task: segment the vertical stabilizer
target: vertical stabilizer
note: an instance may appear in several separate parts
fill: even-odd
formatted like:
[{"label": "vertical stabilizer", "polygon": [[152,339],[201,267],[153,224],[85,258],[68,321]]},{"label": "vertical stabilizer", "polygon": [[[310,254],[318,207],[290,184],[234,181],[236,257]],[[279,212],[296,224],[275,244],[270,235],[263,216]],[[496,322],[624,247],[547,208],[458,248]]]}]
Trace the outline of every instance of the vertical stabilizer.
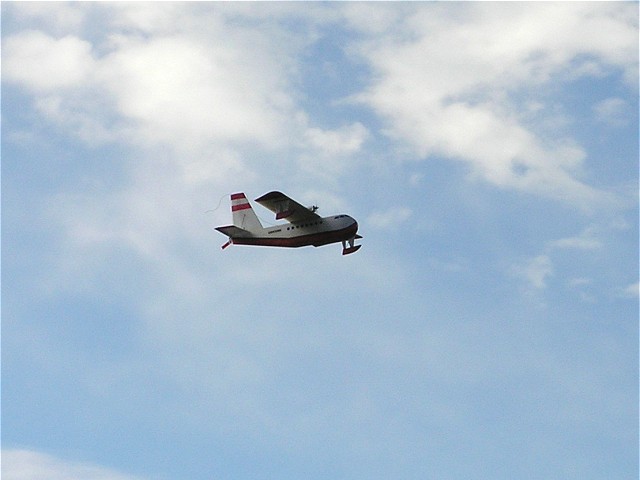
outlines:
[{"label": "vertical stabilizer", "polygon": [[263,227],[254,211],[244,193],[236,193],[231,195],[231,204],[233,223],[236,226],[250,232],[256,233],[262,231]]}]

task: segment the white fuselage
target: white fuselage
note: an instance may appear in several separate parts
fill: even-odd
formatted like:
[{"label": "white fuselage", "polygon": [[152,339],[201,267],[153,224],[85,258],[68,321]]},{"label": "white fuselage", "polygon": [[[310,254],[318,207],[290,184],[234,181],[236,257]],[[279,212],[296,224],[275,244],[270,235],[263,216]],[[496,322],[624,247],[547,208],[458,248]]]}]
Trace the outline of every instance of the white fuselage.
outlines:
[{"label": "white fuselage", "polygon": [[233,237],[233,244],[257,245],[289,247],[297,247],[309,245],[318,246],[344,241],[352,238],[357,234],[358,225],[355,219],[347,215],[334,215],[336,216],[323,217],[316,220],[308,220],[264,228],[260,231],[252,231],[245,235]]}]

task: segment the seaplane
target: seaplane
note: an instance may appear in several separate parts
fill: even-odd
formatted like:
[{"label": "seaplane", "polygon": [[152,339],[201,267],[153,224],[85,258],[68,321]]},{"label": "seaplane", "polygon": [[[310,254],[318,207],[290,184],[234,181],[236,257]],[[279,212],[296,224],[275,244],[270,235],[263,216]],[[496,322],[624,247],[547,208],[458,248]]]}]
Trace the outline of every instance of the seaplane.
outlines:
[{"label": "seaplane", "polygon": [[233,225],[216,227],[217,230],[228,237],[228,241],[220,248],[224,249],[231,245],[246,245],[280,247],[293,247],[312,246],[317,247],[329,244],[341,242],[343,247],[342,254],[346,255],[351,254],[360,249],[361,245],[355,245],[355,240],[363,238],[357,234],[358,222],[349,215],[341,214],[326,217],[322,217],[316,213],[318,206],[306,207],[280,192],[272,191],[256,199],[256,202],[275,213],[276,220],[285,219],[288,223],[265,228],[262,224],[244,193],[235,193],[230,196]]}]

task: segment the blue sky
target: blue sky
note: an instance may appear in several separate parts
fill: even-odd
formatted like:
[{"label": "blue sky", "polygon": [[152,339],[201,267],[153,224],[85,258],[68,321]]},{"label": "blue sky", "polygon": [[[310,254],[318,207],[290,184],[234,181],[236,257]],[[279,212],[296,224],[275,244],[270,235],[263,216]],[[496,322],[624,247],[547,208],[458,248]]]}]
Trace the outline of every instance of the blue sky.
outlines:
[{"label": "blue sky", "polygon": [[[401,478],[406,479],[531,478],[630,479],[638,477],[638,9],[635,3],[2,3],[2,476],[8,480],[49,478],[59,480]],[[316,249],[219,248],[226,239],[212,228],[230,222],[228,194],[243,190],[251,200],[275,188],[303,203],[320,205],[320,214],[347,213],[359,220],[363,249],[343,258],[338,244]],[[255,206],[264,223],[274,223],[270,211]]]}]

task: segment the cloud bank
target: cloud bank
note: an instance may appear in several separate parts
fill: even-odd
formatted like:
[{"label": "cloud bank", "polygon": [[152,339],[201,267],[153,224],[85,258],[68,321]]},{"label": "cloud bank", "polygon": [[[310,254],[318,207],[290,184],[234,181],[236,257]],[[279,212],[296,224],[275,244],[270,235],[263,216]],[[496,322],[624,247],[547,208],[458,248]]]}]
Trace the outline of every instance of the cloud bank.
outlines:
[{"label": "cloud bank", "polygon": [[[523,191],[579,205],[588,205],[604,199],[604,195],[581,178],[587,153],[566,131],[544,138],[540,131],[551,105],[543,99],[536,112],[527,111],[525,99],[554,82],[567,82],[581,76],[597,76],[619,71],[632,87],[637,71],[637,13],[629,4],[605,5],[544,3],[536,5],[502,4],[489,7],[478,4],[464,4],[453,15],[450,9],[437,5],[417,10],[414,15],[399,18],[385,26],[382,35],[360,43],[356,50],[372,68],[374,81],[355,99],[373,108],[384,120],[387,134],[412,146],[418,157],[440,156],[465,163],[473,174],[495,186]],[[608,103],[598,107],[603,114],[615,105]]]}]

